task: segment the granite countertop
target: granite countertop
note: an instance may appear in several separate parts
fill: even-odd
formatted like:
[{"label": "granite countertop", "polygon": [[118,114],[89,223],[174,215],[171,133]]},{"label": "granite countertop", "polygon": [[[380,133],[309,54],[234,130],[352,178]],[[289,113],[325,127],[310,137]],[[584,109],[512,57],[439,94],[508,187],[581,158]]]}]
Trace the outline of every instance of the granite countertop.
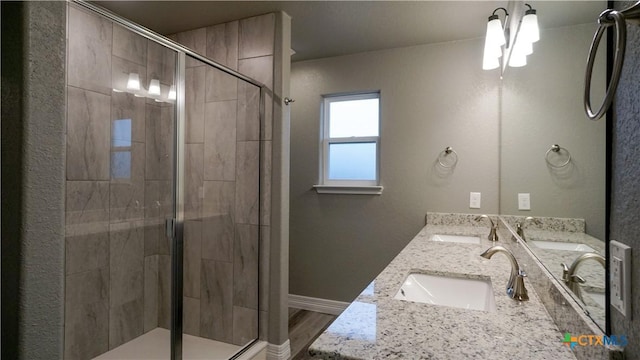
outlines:
[{"label": "granite countertop", "polygon": [[[558,241],[584,244],[590,246],[596,253],[605,256],[604,242],[585,233],[541,230],[525,230],[529,247],[553,275],[556,279],[562,283],[563,269],[561,265],[563,263],[570,267],[576,258],[586,252],[549,249],[543,249],[536,246],[532,241],[542,240],[543,241]],[[602,303],[595,300],[584,291],[605,295],[605,281],[606,277],[605,269],[599,262],[589,259],[580,264],[576,274],[582,277],[586,282],[580,286],[584,290],[582,298],[585,308],[594,321],[604,328],[605,320],[605,309]]]},{"label": "granite countertop", "polygon": [[[427,225],[418,234],[363,292],[308,349],[313,358],[332,359],[478,359],[576,359],[570,349],[561,343],[562,335],[548,314],[531,286],[527,287],[530,299],[526,302],[517,302],[506,296],[505,291],[511,268],[508,258],[502,254],[496,254],[489,260],[478,256],[493,244],[486,239],[489,229],[481,227],[461,226]],[[406,277],[411,272],[439,274],[463,274],[470,277],[491,279],[496,305],[496,312],[490,312],[433,305],[393,299]],[[430,240],[433,234],[480,235],[482,244],[466,244],[435,242]]]},{"label": "granite countertop", "polygon": [[[576,258],[586,252],[579,251],[573,251],[538,248],[533,241],[564,242],[583,244],[587,245],[594,249],[596,253],[604,256],[604,242],[585,233],[573,232],[563,232],[539,230],[526,230],[527,242],[530,248],[548,268],[557,279],[561,280],[563,271],[561,264],[563,263],[570,267]],[[584,278],[589,286],[604,289],[605,271],[604,267],[596,261],[591,259],[581,263],[577,274]]]}]

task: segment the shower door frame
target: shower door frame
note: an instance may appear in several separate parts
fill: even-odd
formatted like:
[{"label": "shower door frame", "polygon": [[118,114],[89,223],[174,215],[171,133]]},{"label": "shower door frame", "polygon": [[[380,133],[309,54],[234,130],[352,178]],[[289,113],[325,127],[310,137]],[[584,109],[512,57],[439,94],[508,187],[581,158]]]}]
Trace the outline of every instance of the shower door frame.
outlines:
[{"label": "shower door frame", "polygon": [[[186,59],[187,55],[217,69],[255,86],[259,88],[259,123],[264,124],[265,106],[265,85],[251,78],[201,55],[182,45],[94,4],[81,0],[66,0],[98,14],[119,25],[146,38],[170,49],[177,52],[176,73],[176,112],[174,127],[175,131],[174,144],[174,162],[173,166],[174,184],[173,190],[174,218],[167,220],[166,226],[167,236],[171,236],[171,327],[170,332],[171,360],[182,360],[183,341],[183,260],[184,238],[184,204],[185,160],[178,155],[185,156],[185,126],[186,122],[185,101],[185,85]],[[237,358],[259,339],[258,337],[244,347],[231,358]],[[262,158],[261,150],[258,158]],[[259,178],[261,173],[259,164]],[[260,321],[258,316],[258,327]]]}]

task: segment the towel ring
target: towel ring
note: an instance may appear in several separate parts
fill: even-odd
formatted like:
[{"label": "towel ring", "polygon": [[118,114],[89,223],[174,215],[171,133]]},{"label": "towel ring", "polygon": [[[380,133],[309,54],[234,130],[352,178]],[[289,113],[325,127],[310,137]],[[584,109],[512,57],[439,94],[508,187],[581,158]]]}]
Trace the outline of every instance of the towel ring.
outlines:
[{"label": "towel ring", "polygon": [[[450,168],[454,167],[457,163],[458,159],[458,155],[452,147],[449,146],[445,148],[445,150],[440,153],[438,157],[438,161],[439,165],[445,168]],[[447,156],[453,154],[454,158],[453,162],[449,165],[445,165],[442,160]]]},{"label": "towel ring", "polygon": [[[588,118],[592,120],[597,120],[602,117],[610,106],[615,95],[620,78],[623,65],[626,47],[626,22],[640,25],[640,1],[637,1],[634,5],[619,11],[611,9],[607,9],[600,14],[598,18],[599,27],[595,34],[592,42],[590,48],[585,75],[584,107]],[[616,45],[614,53],[613,69],[610,82],[607,86],[606,94],[602,104],[598,111],[594,113],[591,107],[590,99],[591,91],[590,92],[592,73],[597,49],[605,30],[608,26],[615,26],[616,32]]]},{"label": "towel ring", "polygon": [[[571,161],[571,155],[569,151],[565,148],[561,147],[557,144],[555,144],[551,146],[551,147],[545,154],[545,160],[549,166],[553,167],[554,168],[560,168],[564,167],[570,163]],[[555,165],[549,160],[549,156],[552,152],[554,153],[558,153],[562,150],[563,150],[567,153],[568,157],[568,159],[563,163],[559,165]]]}]

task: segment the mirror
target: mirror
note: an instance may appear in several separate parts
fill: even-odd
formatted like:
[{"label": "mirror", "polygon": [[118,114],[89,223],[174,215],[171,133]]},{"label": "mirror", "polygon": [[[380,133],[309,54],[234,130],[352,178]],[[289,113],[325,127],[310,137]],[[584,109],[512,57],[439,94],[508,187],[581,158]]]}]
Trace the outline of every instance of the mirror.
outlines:
[{"label": "mirror", "polygon": [[[541,29],[540,41],[534,44],[534,53],[527,58],[528,65],[521,68],[507,68],[502,82],[501,103],[501,139],[500,212],[515,230],[519,225],[527,245],[558,281],[566,285],[600,328],[605,329],[605,310],[604,295],[605,273],[603,258],[605,254],[606,158],[606,120],[589,121],[583,109],[584,73],[589,47],[597,26],[596,20],[599,13],[607,7],[605,1],[582,5],[593,7],[593,23]],[[592,94],[594,103],[599,103],[604,96],[606,60],[605,47],[601,45],[592,82],[592,88],[601,92]],[[554,6],[567,6],[553,2],[537,3],[539,18],[546,12],[554,11]],[[595,253],[601,256],[590,255],[586,253]]]}]

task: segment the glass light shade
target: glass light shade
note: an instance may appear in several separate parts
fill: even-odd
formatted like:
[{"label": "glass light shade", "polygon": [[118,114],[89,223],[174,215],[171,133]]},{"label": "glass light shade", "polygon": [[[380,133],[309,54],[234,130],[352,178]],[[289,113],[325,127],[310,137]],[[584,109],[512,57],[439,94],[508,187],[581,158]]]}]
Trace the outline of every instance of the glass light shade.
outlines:
[{"label": "glass light shade", "polygon": [[168,99],[171,100],[176,100],[177,96],[176,95],[176,89],[175,85],[171,85],[168,95]]},{"label": "glass light shade", "polygon": [[523,47],[516,44],[512,50],[509,60],[509,66],[512,67],[521,67],[526,65],[526,55],[523,50]]},{"label": "glass light shade", "polygon": [[136,73],[130,73],[128,78],[127,85],[127,89],[130,90],[136,91],[140,90],[140,84],[139,75]]},{"label": "glass light shade", "polygon": [[518,33],[516,40],[511,49],[509,61],[509,67],[521,67],[526,65],[526,56],[527,58],[529,48],[531,44],[523,40],[520,36]]},{"label": "glass light shade", "polygon": [[159,80],[155,79],[153,79],[150,81],[148,93],[150,95],[159,96],[161,93]]},{"label": "glass light shade", "polygon": [[491,45],[490,42],[486,41],[485,42],[484,52],[485,56],[488,56],[496,58],[500,58],[502,55],[502,47],[500,46]]},{"label": "glass light shade", "polygon": [[528,42],[533,43],[538,41],[540,37],[539,36],[539,28],[538,24],[537,15],[533,13],[527,14],[523,17],[520,31],[519,36],[526,40]]},{"label": "glass light shade", "polygon": [[527,41],[521,41],[520,39],[516,40],[520,43],[519,46],[523,49],[519,50],[525,54],[525,55],[529,55],[533,53],[533,47],[531,42]]},{"label": "glass light shade", "polygon": [[487,52],[485,50],[485,54],[483,60],[483,70],[492,70],[497,68],[500,66],[499,59],[498,57],[491,56],[487,56]]},{"label": "glass light shade", "polygon": [[502,30],[502,25],[500,20],[496,18],[497,19],[489,20],[487,24],[486,41],[489,45],[495,47],[499,47],[507,43],[506,42],[503,29]]},{"label": "glass light shade", "polygon": [[485,45],[483,59],[483,70],[490,70],[495,69],[499,67],[499,59],[502,55],[502,48],[497,46],[491,46],[490,41],[485,41]]}]

